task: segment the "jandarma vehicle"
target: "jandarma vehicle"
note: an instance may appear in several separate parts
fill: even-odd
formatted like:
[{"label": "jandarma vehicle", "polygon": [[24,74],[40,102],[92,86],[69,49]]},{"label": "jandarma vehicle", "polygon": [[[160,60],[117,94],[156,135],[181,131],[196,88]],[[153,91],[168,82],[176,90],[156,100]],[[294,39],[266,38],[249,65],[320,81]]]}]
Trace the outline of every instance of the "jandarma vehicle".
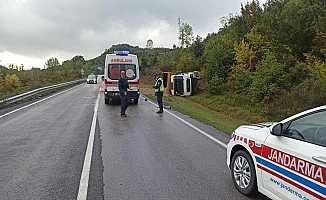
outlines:
[{"label": "jandarma vehicle", "polygon": [[227,164],[230,169],[233,182],[237,190],[246,195],[251,195],[258,191],[272,199],[281,200],[291,200],[296,199],[300,200],[315,199],[326,200],[326,194],[326,106],[321,106],[295,115],[284,120],[278,123],[265,123],[241,126],[237,129],[233,133],[227,147]]}]

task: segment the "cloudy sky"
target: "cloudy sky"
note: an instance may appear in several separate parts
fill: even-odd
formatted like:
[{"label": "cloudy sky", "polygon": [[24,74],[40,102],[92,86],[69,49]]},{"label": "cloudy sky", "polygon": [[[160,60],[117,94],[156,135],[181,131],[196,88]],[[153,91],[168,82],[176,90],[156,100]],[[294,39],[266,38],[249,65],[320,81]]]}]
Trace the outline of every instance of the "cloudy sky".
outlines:
[{"label": "cloudy sky", "polygon": [[48,57],[57,57],[61,62],[76,55],[82,55],[87,59],[95,57],[113,44],[122,43],[127,43],[144,47],[148,39],[153,39],[155,47],[170,47],[174,44],[178,44],[177,37],[177,20],[179,16],[193,26],[194,33],[203,36],[210,32],[216,32],[220,25],[221,17],[239,13],[240,5],[248,0],[206,0],[202,1],[194,0],[0,0],[0,65],[7,65],[12,63],[29,67],[42,67]]}]

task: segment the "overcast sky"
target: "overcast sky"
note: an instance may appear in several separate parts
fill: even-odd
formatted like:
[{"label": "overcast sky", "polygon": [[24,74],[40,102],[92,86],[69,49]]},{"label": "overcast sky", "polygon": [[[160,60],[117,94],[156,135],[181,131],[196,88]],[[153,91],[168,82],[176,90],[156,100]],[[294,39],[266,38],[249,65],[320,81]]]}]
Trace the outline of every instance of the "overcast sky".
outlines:
[{"label": "overcast sky", "polygon": [[23,64],[28,67],[42,67],[48,57],[58,57],[60,62],[69,59],[75,55],[82,55],[87,59],[95,57],[114,44],[127,43],[144,47],[148,39],[153,39],[155,47],[170,47],[174,44],[178,44],[177,35],[177,20],[179,16],[185,21],[191,24],[195,35],[205,36],[211,32],[216,32],[221,25],[220,21],[221,17],[239,13],[241,3],[247,2],[247,0],[165,0],[0,0],[0,65],[6,65],[10,63]]}]

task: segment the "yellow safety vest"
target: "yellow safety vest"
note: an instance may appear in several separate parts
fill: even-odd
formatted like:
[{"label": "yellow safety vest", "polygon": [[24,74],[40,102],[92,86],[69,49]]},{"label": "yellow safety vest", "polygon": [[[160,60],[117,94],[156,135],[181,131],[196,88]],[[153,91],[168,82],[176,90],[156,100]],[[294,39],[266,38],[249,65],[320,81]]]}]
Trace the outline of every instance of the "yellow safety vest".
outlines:
[{"label": "yellow safety vest", "polygon": [[155,92],[164,92],[165,87],[164,89],[163,79],[162,78],[158,78],[155,84],[156,87],[158,84],[159,79],[161,81],[161,85],[159,89],[155,89]]}]

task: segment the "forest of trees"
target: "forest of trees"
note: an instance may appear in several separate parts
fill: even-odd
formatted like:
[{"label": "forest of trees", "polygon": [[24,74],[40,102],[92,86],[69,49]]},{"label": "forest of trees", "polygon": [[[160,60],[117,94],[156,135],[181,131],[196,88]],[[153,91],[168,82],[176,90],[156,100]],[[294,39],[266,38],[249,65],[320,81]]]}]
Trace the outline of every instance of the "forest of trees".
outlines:
[{"label": "forest of trees", "polygon": [[48,85],[74,80],[82,78],[81,73],[81,69],[83,69],[86,75],[90,73],[95,69],[90,64],[86,62],[82,56],[75,56],[70,60],[64,61],[61,65],[57,58],[51,58],[47,60],[43,69],[38,68],[34,68],[27,70],[20,66],[11,65],[7,68],[3,66],[0,66],[0,99],[30,90]]},{"label": "forest of trees", "polygon": [[286,116],[311,107],[325,104],[326,100],[326,4],[326,0],[269,0],[262,6],[255,0],[241,6],[241,14],[223,18],[224,26],[216,33],[209,34],[203,41],[198,35],[189,48],[179,48],[172,50],[159,59],[159,64],[162,69],[167,68],[171,71],[183,71],[200,70],[204,76],[208,92],[213,95],[225,95],[231,98],[240,98],[245,103],[261,106],[268,115]]}]

